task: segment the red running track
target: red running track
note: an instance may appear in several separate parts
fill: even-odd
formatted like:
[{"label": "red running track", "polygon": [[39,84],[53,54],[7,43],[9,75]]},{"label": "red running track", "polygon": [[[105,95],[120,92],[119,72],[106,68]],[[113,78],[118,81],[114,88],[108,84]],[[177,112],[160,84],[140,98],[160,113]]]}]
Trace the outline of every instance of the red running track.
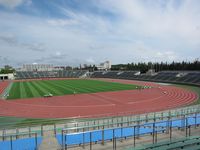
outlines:
[{"label": "red running track", "polygon": [[3,94],[4,90],[6,89],[9,84],[9,82],[5,81],[0,81],[0,94]]},{"label": "red running track", "polygon": [[198,95],[194,92],[179,87],[160,85],[155,83],[138,81],[123,80],[113,79],[103,79],[107,81],[124,83],[140,85],[148,85],[153,87],[151,89],[133,90],[129,90],[113,92],[104,92],[88,94],[82,94],[72,95],[58,96],[47,98],[38,98],[15,100],[10,101],[4,100],[0,100],[0,116],[11,116],[31,118],[58,118],[91,117],[103,117],[112,116],[133,114],[137,114],[158,111],[179,107],[187,105],[192,103],[198,99]]}]

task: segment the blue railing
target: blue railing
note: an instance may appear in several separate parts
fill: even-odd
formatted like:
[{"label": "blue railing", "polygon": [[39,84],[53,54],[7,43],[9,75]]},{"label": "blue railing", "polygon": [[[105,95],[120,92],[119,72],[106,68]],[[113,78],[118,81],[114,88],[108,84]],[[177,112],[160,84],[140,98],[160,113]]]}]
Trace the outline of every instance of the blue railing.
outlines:
[{"label": "blue railing", "polygon": [[69,146],[80,145],[89,143],[94,142],[99,142],[113,140],[113,138],[125,138],[139,136],[147,134],[152,134],[156,132],[156,133],[163,132],[170,128],[186,128],[200,124],[200,114],[196,115],[194,115],[184,118],[170,120],[150,123],[141,124],[132,126],[124,127],[119,127],[115,128],[103,129],[90,131],[71,133],[67,133],[67,129],[65,130],[64,128],[63,133],[64,134],[59,134],[56,136],[60,144],[64,147]]},{"label": "blue railing", "polygon": [[0,150],[37,150],[39,145],[41,144],[42,138],[43,137],[37,137],[37,136],[29,138],[24,138],[16,139],[15,136],[17,135],[11,135],[6,137],[6,140],[2,141],[0,141]]}]

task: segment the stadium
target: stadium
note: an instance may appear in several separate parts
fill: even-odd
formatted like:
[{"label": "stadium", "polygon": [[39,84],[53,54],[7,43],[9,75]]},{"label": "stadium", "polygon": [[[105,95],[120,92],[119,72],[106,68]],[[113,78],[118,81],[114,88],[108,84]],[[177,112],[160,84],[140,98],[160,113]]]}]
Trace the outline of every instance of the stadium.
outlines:
[{"label": "stadium", "polygon": [[[109,72],[101,76],[103,72],[94,72],[92,75],[93,78],[81,79],[77,78],[71,79],[66,77],[66,80],[63,76],[51,79],[46,75],[42,76],[42,80],[40,75],[38,79],[34,80],[34,76],[31,76],[31,73],[27,73],[30,80],[18,80],[10,84],[9,85],[9,89],[4,93],[6,101],[1,101],[1,114],[7,116],[11,115],[16,117],[47,118],[89,118],[101,116],[116,116],[119,114],[137,114],[155,111],[164,110],[168,108],[178,107],[190,104],[194,102],[198,99],[198,95],[194,92],[185,90],[177,87],[166,86],[159,84],[148,82],[125,80],[121,77],[126,76],[127,72],[122,72],[116,80],[114,76],[119,72]],[[102,79],[109,74],[112,74],[110,79]],[[78,77],[78,74],[84,74],[84,72],[76,72],[74,77]],[[162,105],[156,105],[163,101],[166,102]],[[67,72],[57,74],[71,74]],[[19,72],[22,74],[27,74],[24,72]],[[149,109],[149,104],[153,106]],[[36,74],[40,74],[43,72],[38,72]],[[8,84],[4,83],[6,88]],[[14,99],[23,99],[19,101]],[[134,75],[134,71],[130,73]]]},{"label": "stadium", "polygon": [[[1,85],[2,100],[0,104],[1,124],[1,146],[5,149],[42,149],[48,144],[44,142],[50,140],[55,149],[130,149],[157,149],[168,148],[172,149],[181,148],[199,148],[198,143],[199,143],[198,136],[194,136],[200,122],[199,115],[199,89],[200,73],[196,71],[184,72],[184,77],[179,75],[183,73],[182,71],[168,71],[159,72],[153,75],[138,75],[138,71],[98,71],[92,72],[77,70],[72,71],[17,71],[15,74],[15,80],[2,80]],[[141,142],[144,142],[143,138],[146,138],[152,142],[158,144],[146,144],[141,147]],[[164,143],[159,143],[159,136],[164,136]],[[175,134],[181,132],[181,138]]]},{"label": "stadium", "polygon": [[199,53],[200,41],[200,0],[194,0],[59,0],[0,0],[0,150],[181,150],[200,150],[200,57]]}]

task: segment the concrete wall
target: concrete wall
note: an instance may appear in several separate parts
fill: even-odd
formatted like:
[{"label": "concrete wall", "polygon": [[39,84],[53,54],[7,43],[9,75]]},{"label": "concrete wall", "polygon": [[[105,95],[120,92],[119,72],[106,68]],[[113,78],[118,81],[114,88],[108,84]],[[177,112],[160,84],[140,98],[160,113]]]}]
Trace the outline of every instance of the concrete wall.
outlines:
[{"label": "concrete wall", "polygon": [[8,74],[0,74],[0,80],[8,80],[6,79],[13,80],[14,78],[14,74],[12,73]]}]

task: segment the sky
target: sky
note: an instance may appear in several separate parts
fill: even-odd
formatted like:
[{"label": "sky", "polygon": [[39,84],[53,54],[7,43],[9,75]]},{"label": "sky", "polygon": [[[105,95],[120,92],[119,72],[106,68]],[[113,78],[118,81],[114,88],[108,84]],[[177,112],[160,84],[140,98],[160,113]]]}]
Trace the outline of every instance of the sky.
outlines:
[{"label": "sky", "polygon": [[192,61],[200,57],[200,0],[0,0],[0,67],[8,64],[19,68],[22,64],[33,64],[31,63],[45,64],[79,66],[79,64],[98,64],[107,60],[110,60],[112,64],[139,62],[145,62],[152,61],[152,62]]}]

